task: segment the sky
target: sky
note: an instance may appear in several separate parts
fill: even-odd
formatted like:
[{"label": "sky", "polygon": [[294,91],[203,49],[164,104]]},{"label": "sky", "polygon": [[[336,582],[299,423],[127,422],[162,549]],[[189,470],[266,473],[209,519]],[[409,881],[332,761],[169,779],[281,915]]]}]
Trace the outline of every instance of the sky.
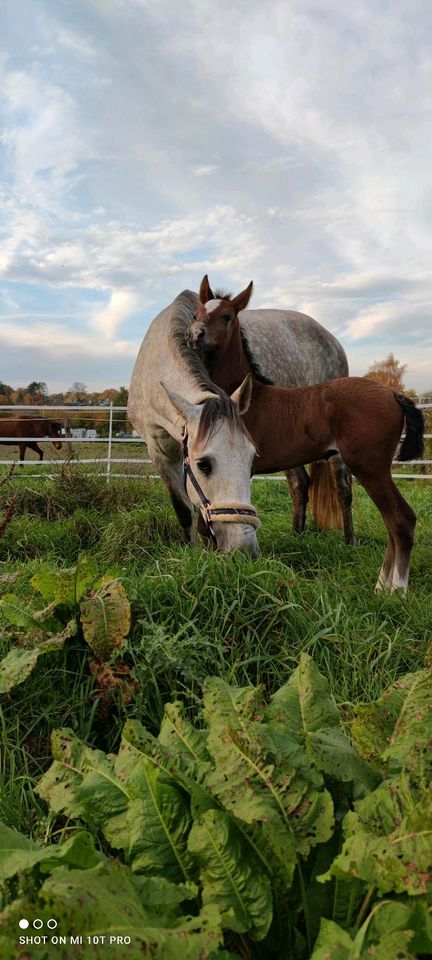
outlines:
[{"label": "sky", "polygon": [[429,0],[314,0],[181,0],[18,0],[3,0],[0,61],[0,379],[15,386],[43,379],[52,391],[63,390],[79,379],[95,390],[129,383],[134,360],[149,323],[184,288],[196,290],[205,272],[213,283],[239,293],[253,278],[256,290],[251,305],[297,309],[312,316],[342,340],[353,374],[360,375],[392,351],[408,368],[405,384],[421,392],[432,388],[432,189],[430,149],[432,141],[432,5]]}]

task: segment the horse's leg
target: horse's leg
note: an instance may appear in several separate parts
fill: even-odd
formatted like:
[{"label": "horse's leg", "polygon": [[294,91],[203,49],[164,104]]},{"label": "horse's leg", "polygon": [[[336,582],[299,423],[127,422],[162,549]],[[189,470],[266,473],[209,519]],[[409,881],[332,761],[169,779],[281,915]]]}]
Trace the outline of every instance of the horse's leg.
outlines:
[{"label": "horse's leg", "polygon": [[396,589],[401,589],[406,593],[408,585],[411,552],[414,540],[414,533],[417,516],[399,492],[390,474],[386,476],[361,476],[355,470],[356,475],[381,513],[388,532],[388,545],[376,587],[377,590],[388,590],[392,592]]},{"label": "horse's leg", "polygon": [[28,448],[36,452],[39,456],[39,460],[42,461],[44,457],[44,453],[43,451],[36,442],[30,442],[26,444]]},{"label": "horse's leg", "polygon": [[376,594],[391,589],[395,556],[395,545],[393,537],[389,532],[388,534],[387,547],[383,562],[376,585],[375,590]]},{"label": "horse's leg", "polygon": [[178,489],[172,484],[169,481],[167,484],[168,490],[175,513],[183,531],[185,543],[189,545],[192,541],[192,519],[193,515],[189,505],[188,504],[179,493]]},{"label": "horse's leg", "polygon": [[193,515],[192,506],[184,487],[182,466],[180,461],[175,461],[166,458],[161,450],[154,446],[149,442],[148,447],[148,451],[150,458],[161,477],[167,487],[174,510],[181,527],[183,531],[185,543],[188,544],[192,542],[192,527]]},{"label": "horse's leg", "polygon": [[345,542],[349,545],[355,545],[356,542],[354,533],[352,515],[352,477],[341,456],[331,458],[330,463],[337,489],[342,513]]},{"label": "horse's leg", "polygon": [[20,465],[22,469],[23,467],[23,462],[21,462],[25,460],[26,443],[20,443],[19,446],[19,453]]},{"label": "horse's leg", "polygon": [[309,476],[303,465],[299,467],[291,469],[285,472],[289,486],[293,503],[293,508],[292,529],[295,534],[299,534],[303,532],[305,524],[307,502],[308,504]]}]

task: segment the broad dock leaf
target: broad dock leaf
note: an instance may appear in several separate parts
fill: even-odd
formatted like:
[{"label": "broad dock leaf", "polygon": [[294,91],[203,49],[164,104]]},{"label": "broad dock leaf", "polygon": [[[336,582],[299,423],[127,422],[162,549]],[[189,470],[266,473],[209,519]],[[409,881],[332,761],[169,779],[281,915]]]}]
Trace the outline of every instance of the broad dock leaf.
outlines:
[{"label": "broad dock leaf", "polygon": [[187,847],[187,835],[191,821],[190,809],[184,794],[173,784],[163,781],[159,770],[124,741],[116,758],[89,747],[68,730],[59,730],[53,734],[53,754],[56,759],[38,784],[37,792],[49,803],[51,810],[82,821],[91,827],[101,830],[113,848],[122,849],[134,870],[148,874],[161,874],[172,880],[190,879],[192,872]]},{"label": "broad dock leaf", "polygon": [[432,775],[432,750],[430,746],[432,742],[432,670],[422,670],[412,674],[407,674],[389,687],[377,701],[358,705],[355,710],[356,715],[352,723],[352,735],[358,750],[366,757],[386,770],[386,761],[390,761],[388,772],[393,773],[403,769],[417,770],[416,776],[420,774],[420,764],[429,760],[429,769],[424,771],[427,783]]},{"label": "broad dock leaf", "polygon": [[101,751],[92,749],[78,738],[70,729],[60,729],[52,733],[52,750],[55,760],[38,783],[37,792],[47,802],[54,813],[61,813],[73,819],[81,820],[91,827],[101,829],[109,842],[116,848],[127,848],[129,840],[126,818],[128,795],[126,788],[116,777],[114,759]]},{"label": "broad dock leaf", "polygon": [[414,895],[424,894],[431,889],[432,881],[432,785],[417,803],[407,787],[387,781],[356,805],[356,810],[347,815],[344,822],[345,840],[342,851],[335,859],[329,871],[320,879],[325,880],[331,876],[356,877],[375,886],[380,894],[393,892]]},{"label": "broad dock leaf", "polygon": [[[83,960],[106,960],[107,955],[113,960],[141,960],[144,956],[152,960],[202,960],[206,960],[222,941],[220,918],[216,908],[209,907],[196,917],[177,917],[167,927],[163,911],[158,912],[146,905],[141,898],[139,889],[129,869],[116,861],[105,861],[92,870],[56,870],[45,882],[39,892],[36,904],[27,904],[23,901],[16,901],[3,912],[0,942],[2,960],[15,960],[18,923],[19,917],[37,914],[45,924],[48,918],[54,916],[58,922],[58,932],[67,937],[80,935],[84,942],[79,946],[69,943],[61,947],[62,960],[76,960],[78,950]],[[32,946],[32,960],[51,960],[53,947]],[[109,941],[109,937],[116,938],[131,937],[130,945]],[[96,942],[87,943],[87,937],[96,938]],[[102,935],[106,942],[99,942]]]},{"label": "broad dock leaf", "polygon": [[92,838],[86,831],[78,831],[61,844],[42,844],[33,841],[29,838],[0,822],[0,882],[31,869],[37,864],[44,864],[45,868],[50,869],[53,865],[65,863],[78,867],[90,868],[97,865],[101,858],[100,854],[95,851]]},{"label": "broad dock leaf", "polygon": [[321,923],[321,929],[315,947],[311,956],[311,960],[364,960],[369,960],[372,956],[374,960],[415,960],[415,956],[408,948],[414,934],[409,930],[386,932],[378,942],[367,940],[362,929],[353,940],[348,932],[344,930],[331,920],[323,919]]},{"label": "broad dock leaf", "polygon": [[205,905],[216,904],[222,916],[222,926],[242,933],[247,931],[253,940],[261,940],[266,936],[272,919],[272,894],[269,879],[255,859],[251,855],[251,850],[237,829],[231,817],[220,810],[209,810],[199,817],[194,823],[189,836],[188,847],[193,857],[199,865],[203,901]]},{"label": "broad dock leaf", "polygon": [[194,872],[187,848],[187,838],[192,822],[188,797],[173,783],[168,782],[148,759],[142,756],[137,759],[137,752],[124,740],[115,761],[115,772],[120,782],[125,785],[129,799],[127,814],[128,846],[127,854],[129,863],[134,871],[150,875],[160,874],[173,882],[192,879]]},{"label": "broad dock leaf", "polygon": [[357,753],[351,744],[342,727],[339,712],[331,696],[328,682],[322,675],[309,655],[302,653],[298,667],[292,674],[287,683],[274,694],[264,716],[265,721],[283,729],[284,733],[300,746],[312,763],[324,773],[339,781],[355,781],[363,784],[369,789],[376,784],[376,777],[366,762]]},{"label": "broad dock leaf", "polygon": [[178,702],[165,704],[164,713],[158,738],[159,742],[166,747],[175,755],[180,755],[182,762],[193,776],[200,780],[211,764],[211,757],[207,749],[207,731],[195,728],[185,715],[183,705]]},{"label": "broad dock leaf", "polygon": [[53,636],[48,635],[34,646],[30,648],[12,647],[6,656],[0,663],[0,693],[7,693],[16,686],[25,681],[35,667],[39,657],[62,647],[67,639],[74,635],[77,629],[76,621],[72,619],[63,630]]},{"label": "broad dock leaf", "polygon": [[95,560],[87,555],[82,555],[75,566],[61,570],[54,570],[48,565],[42,565],[30,581],[33,587],[48,601],[54,601],[58,604],[70,606],[75,606],[84,595],[98,575],[98,568]]},{"label": "broad dock leaf", "polygon": [[81,621],[85,639],[99,660],[105,661],[109,659],[114,652],[122,646],[130,628],[130,606],[125,589],[121,581],[107,577],[102,579],[98,588],[81,601],[80,608]]},{"label": "broad dock leaf", "polygon": [[296,768],[291,758],[298,753],[296,746],[292,755],[293,741],[287,737],[286,749],[282,752],[280,735],[276,744],[271,726],[250,718],[257,715],[256,702],[249,687],[242,690],[230,687],[224,681],[213,678],[206,683],[204,696],[205,716],[209,727],[208,748],[215,762],[215,770],[206,777],[204,786],[215,794],[224,808],[238,819],[251,826],[255,843],[265,848],[274,859],[274,865],[283,877],[285,885],[289,886],[293,878],[297,854],[307,855],[315,844],[326,840],[331,836],[333,825],[333,802],[318,773],[312,771],[307,780],[304,767]]}]

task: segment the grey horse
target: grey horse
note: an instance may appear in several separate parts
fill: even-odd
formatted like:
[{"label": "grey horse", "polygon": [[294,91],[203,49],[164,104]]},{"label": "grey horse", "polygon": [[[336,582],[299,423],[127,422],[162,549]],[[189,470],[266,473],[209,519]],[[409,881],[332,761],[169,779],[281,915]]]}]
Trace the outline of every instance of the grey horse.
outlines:
[{"label": "grey horse", "polygon": [[184,532],[186,543],[191,541],[194,508],[198,515],[198,530],[205,536],[210,534],[217,549],[226,552],[243,548],[254,556],[257,552],[256,529],[259,524],[255,510],[250,503],[250,480],[252,463],[256,452],[240,417],[248,409],[251,393],[251,378],[247,378],[230,398],[211,382],[203,362],[186,342],[186,333],[198,301],[195,294],[185,290],[154,319],[142,343],[133,371],[129,394],[128,415],[135,428],[147,443],[149,455],[167,487],[178,519]]}]

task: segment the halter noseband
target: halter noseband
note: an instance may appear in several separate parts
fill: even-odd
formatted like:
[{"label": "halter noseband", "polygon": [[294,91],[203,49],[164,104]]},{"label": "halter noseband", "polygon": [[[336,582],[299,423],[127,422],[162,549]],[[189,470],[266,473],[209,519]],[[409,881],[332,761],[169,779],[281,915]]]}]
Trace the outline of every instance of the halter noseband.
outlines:
[{"label": "halter noseband", "polygon": [[188,435],[186,426],[183,426],[181,436],[184,484],[186,490],[187,478],[191,482],[201,502],[201,512],[211,539],[214,545],[218,542],[211,522],[236,522],[246,524],[258,528],[261,524],[254,507],[250,504],[228,503],[211,503],[206,496],[194,474],[190,465],[188,446]]}]

